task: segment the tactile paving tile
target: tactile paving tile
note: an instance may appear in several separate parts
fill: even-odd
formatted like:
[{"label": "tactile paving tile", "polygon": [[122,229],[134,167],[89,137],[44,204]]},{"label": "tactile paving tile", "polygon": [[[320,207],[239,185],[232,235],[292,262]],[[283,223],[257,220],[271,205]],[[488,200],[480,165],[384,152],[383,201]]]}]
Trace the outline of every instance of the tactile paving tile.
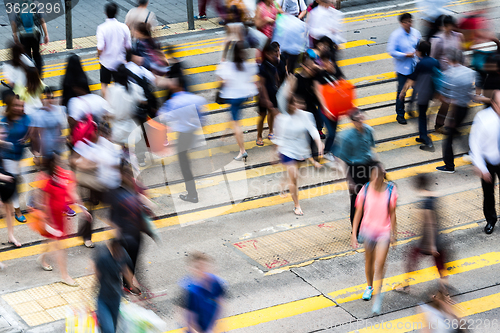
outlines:
[{"label": "tactile paving tile", "polygon": [[54,307],[56,308],[49,309],[46,311],[54,320],[58,320],[65,319],[66,317],[67,310],[71,308],[70,307],[69,305],[63,305],[65,306]]},{"label": "tactile paving tile", "polygon": [[[352,250],[350,245],[351,229],[350,220],[346,218],[341,220],[298,228],[233,243],[234,248],[240,251],[249,258],[251,262],[256,264],[265,271],[281,267],[300,264],[312,260],[343,253]],[[484,219],[482,208],[482,202],[483,198],[481,189],[476,189],[443,196],[439,198],[437,202],[438,223],[440,229],[447,229],[460,225]],[[420,202],[397,206],[398,239],[400,240],[421,235],[421,226],[419,214]]]},{"label": "tactile paving tile", "polygon": [[18,315],[22,316],[25,315],[38,312],[44,311],[44,308],[35,301],[29,301],[31,302],[22,303],[14,305],[12,305],[12,307]]},{"label": "tactile paving tile", "polygon": [[50,322],[54,321],[54,319],[50,314],[45,311],[41,312],[25,315],[20,317],[30,326],[36,326]]},{"label": "tactile paving tile", "polygon": [[40,304],[45,310],[65,305],[69,304],[68,303],[65,299],[58,295],[49,297],[37,300],[38,304]]},{"label": "tactile paving tile", "polygon": [[35,300],[36,300],[53,296],[56,296],[57,294],[56,290],[50,285],[45,285],[47,286],[44,286],[33,288],[25,291]]},{"label": "tactile paving tile", "polygon": [[1,296],[10,306],[17,304],[24,303],[34,300],[33,299],[30,294],[25,291],[18,291],[20,292],[16,292]]},{"label": "tactile paving tile", "polygon": [[95,277],[95,275],[90,275],[88,276],[87,276],[75,279],[75,281],[79,283],[80,287],[83,289],[87,289],[94,288],[96,285],[97,281]]},{"label": "tactile paving tile", "polygon": [[74,291],[67,293],[63,293],[59,295],[69,304],[80,303],[88,299],[88,295],[83,291],[85,290],[76,290],[78,291]]}]

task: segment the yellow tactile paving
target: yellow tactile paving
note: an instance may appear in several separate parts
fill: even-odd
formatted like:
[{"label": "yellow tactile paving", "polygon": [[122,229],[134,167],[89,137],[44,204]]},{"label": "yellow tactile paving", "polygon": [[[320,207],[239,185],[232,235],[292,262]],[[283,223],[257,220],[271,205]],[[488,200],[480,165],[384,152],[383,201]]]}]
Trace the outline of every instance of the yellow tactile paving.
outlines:
[{"label": "yellow tactile paving", "polygon": [[48,286],[43,286],[27,290],[26,292],[35,300],[48,297],[55,296],[58,294],[54,288],[50,285],[46,285]]},{"label": "yellow tactile paving", "polygon": [[97,281],[95,277],[95,275],[91,275],[75,279],[75,281],[79,283],[80,287],[83,289],[89,289],[95,287],[95,285]]},{"label": "yellow tactile paving", "polygon": [[44,308],[35,301],[31,301],[29,302],[13,305],[12,307],[18,315],[22,316],[25,315],[44,311]]},{"label": "yellow tactile paving", "polygon": [[50,297],[37,300],[37,301],[45,310],[61,306],[66,305],[68,304],[66,300],[57,294],[56,296],[52,296]]},{"label": "yellow tactile paving", "polygon": [[71,308],[70,307],[69,305],[63,305],[65,306],[54,307],[56,308],[49,309],[46,311],[54,320],[58,320],[65,319],[67,311]]},{"label": "yellow tactile paving", "polygon": [[50,322],[54,321],[54,318],[48,313],[44,311],[40,312],[26,315],[20,317],[30,326],[36,326]]},{"label": "yellow tactile paving", "polygon": [[17,304],[25,303],[33,300],[33,299],[30,294],[25,291],[18,291],[20,292],[16,292],[1,296],[10,306]]}]

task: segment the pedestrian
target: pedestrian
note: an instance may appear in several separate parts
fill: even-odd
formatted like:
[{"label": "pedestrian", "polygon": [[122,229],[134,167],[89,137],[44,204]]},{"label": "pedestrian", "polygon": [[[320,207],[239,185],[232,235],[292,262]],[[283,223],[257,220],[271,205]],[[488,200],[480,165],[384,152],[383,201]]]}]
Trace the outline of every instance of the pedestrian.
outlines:
[{"label": "pedestrian", "polygon": [[46,86],[42,81],[36,68],[32,67],[26,67],[26,86],[22,86],[21,84],[16,84],[13,90],[16,95],[18,95],[21,100],[24,101],[24,112],[29,115],[35,113],[39,108],[43,106],[41,99],[41,96]]},{"label": "pedestrian", "polygon": [[119,65],[126,62],[125,61],[126,50],[131,48],[131,36],[129,28],[125,24],[120,22],[115,18],[118,11],[117,3],[112,2],[105,4],[105,12],[107,17],[106,21],[98,26],[96,34],[97,40],[97,51],[101,68],[100,69],[100,78],[102,95],[105,96],[107,87],[110,83],[114,73]]},{"label": "pedestrian", "polygon": [[418,44],[416,54],[420,60],[417,64],[412,74],[408,76],[405,84],[399,95],[400,102],[404,102],[407,90],[414,85],[414,89],[417,94],[417,103],[419,111],[419,121],[418,125],[419,129],[419,137],[415,140],[423,145],[419,146],[421,150],[433,152],[435,151],[432,141],[428,135],[427,126],[427,112],[430,102],[434,97],[436,90],[433,80],[436,76],[436,72],[440,69],[440,65],[438,61],[430,56],[431,44],[426,41],[422,41]]},{"label": "pedestrian", "polygon": [[[0,163],[0,198],[6,210],[5,214],[6,218],[8,233],[8,241],[13,244],[17,246],[18,243],[13,234],[13,227],[12,218],[11,214],[6,214],[8,213],[7,206],[10,199],[14,193],[17,185],[17,179],[11,174],[6,171],[3,166],[3,163]],[[0,161],[2,158],[3,152],[8,149],[11,145],[6,139],[8,135],[8,129],[7,124],[2,122],[0,125],[0,147],[2,154],[0,154]],[[2,270],[3,265],[0,261],[0,270]],[[2,101],[6,102],[5,97]]]},{"label": "pedestrian", "polygon": [[[17,178],[22,174],[21,162],[26,144],[30,138],[32,132],[30,128],[32,124],[30,117],[24,113],[24,102],[20,100],[18,96],[12,94],[3,100],[6,104],[5,115],[0,122],[7,124],[8,135],[6,141],[11,143],[10,148],[5,150],[2,157],[4,170]],[[12,225],[12,213],[14,209],[14,218],[20,223],[24,223],[27,221],[20,208],[18,188],[14,193],[6,205],[6,215],[7,225]],[[15,239],[12,228],[8,235],[9,243],[15,244],[16,248],[22,245]]]},{"label": "pedestrian", "polygon": [[144,58],[143,61],[142,66],[154,73],[163,76],[169,71],[169,64],[160,46],[152,37],[151,32],[147,28],[146,24],[141,22],[134,26],[133,33],[135,40],[133,47],[135,53]]},{"label": "pedestrian", "polygon": [[184,317],[186,321],[188,332],[209,333],[214,332],[213,330],[217,319],[222,317],[223,305],[223,300],[226,296],[226,292],[223,281],[211,272],[212,270],[211,265],[212,261],[210,257],[202,253],[196,252],[189,256],[189,267],[188,265],[189,276],[185,277],[180,283],[184,293],[183,297],[181,300],[181,306],[185,311]]},{"label": "pedestrian", "polygon": [[[330,51],[325,51],[321,54],[320,58],[322,66],[321,67],[315,78],[315,93],[319,102],[320,108],[320,115],[322,122],[327,128],[327,132],[325,144],[325,158],[333,163],[334,159],[333,150],[337,127],[338,120],[336,116],[332,114],[328,108],[324,97],[319,93],[321,85],[333,84],[341,79],[345,79],[345,76],[334,60]],[[322,130],[319,128],[320,135],[323,134]]]},{"label": "pedestrian", "polygon": [[25,52],[34,62],[39,74],[42,74],[43,61],[40,52],[40,45],[43,37],[43,43],[45,44],[49,43],[49,35],[45,19],[45,13],[43,4],[38,1],[23,0],[18,4],[23,8],[29,8],[29,10],[12,10],[9,16],[13,33],[14,42],[22,44]]},{"label": "pedestrian", "polygon": [[90,91],[88,82],[88,78],[83,69],[81,64],[81,60],[79,56],[75,54],[73,54],[68,57],[65,74],[62,81],[62,100],[61,105],[68,107],[69,100],[74,97],[81,96],[75,90],[75,88],[79,88],[84,91],[85,94],[90,94]]},{"label": "pedestrian", "polygon": [[299,19],[303,19],[307,13],[307,6],[304,1],[305,0],[279,0],[277,2],[284,12],[299,18]]},{"label": "pedestrian", "polygon": [[[468,332],[468,329],[462,329],[458,323],[466,322],[467,320],[459,317],[457,313],[458,307],[454,307],[455,303],[451,301],[448,295],[438,290],[430,298],[430,302],[426,303],[422,303],[419,305],[420,311],[424,315],[424,319],[422,323],[423,330],[420,332],[429,333],[445,333]],[[457,323],[458,328],[452,328],[455,326],[449,323]]]},{"label": "pedestrian", "polygon": [[100,330],[103,333],[116,333],[120,304],[123,293],[122,290],[122,277],[129,282],[132,278],[132,274],[129,268],[130,258],[117,239],[113,239],[106,245],[99,245],[96,250],[96,254],[94,260],[94,264],[96,276],[99,282],[99,288],[97,300],[97,306],[96,313]]},{"label": "pedestrian", "polygon": [[405,117],[405,102],[400,100],[399,96],[407,80],[409,75],[413,73],[416,63],[416,48],[421,38],[420,32],[412,27],[412,15],[409,13],[404,13],[400,15],[399,20],[401,27],[394,31],[390,36],[387,48],[388,53],[394,58],[395,70],[396,70],[398,86],[397,91],[396,104],[397,122],[403,125],[407,124]]},{"label": "pedestrian", "polygon": [[158,26],[157,18],[154,12],[147,8],[149,4],[149,0],[137,0],[137,7],[130,9],[125,18],[125,23],[129,28],[132,31],[135,26],[139,23],[144,23],[147,25],[147,29],[150,31],[154,29]]},{"label": "pedestrian", "polygon": [[[54,246],[57,252],[56,255],[61,275],[61,283],[65,284],[71,287],[78,287],[79,285],[76,281],[72,279],[68,273],[66,255],[64,247],[61,242],[67,235],[67,218],[65,215],[67,202],[76,203],[82,210],[86,219],[90,220],[92,217],[86,209],[76,191],[76,184],[73,173],[64,169],[60,165],[60,156],[54,155],[47,160],[47,175],[42,190],[41,207],[46,217],[45,226],[45,230],[41,235],[47,238],[55,241],[53,242],[49,241],[48,248]],[[53,267],[46,262],[46,252],[38,257],[37,262],[45,271],[52,271]]]},{"label": "pedestrian", "polygon": [[461,64],[462,56],[462,51],[459,49],[448,49],[447,54],[448,62],[450,66],[444,73],[443,82],[443,86],[441,90],[441,94],[451,106],[452,111],[446,126],[447,137],[443,146],[443,160],[446,165],[437,167],[437,170],[448,173],[454,173],[455,169],[453,147],[453,138],[459,134],[458,130],[468,113],[469,104],[472,100],[474,89],[473,83],[475,78],[475,72]]},{"label": "pedestrian", "polygon": [[240,162],[243,158],[246,161],[248,154],[245,149],[244,143],[243,132],[239,123],[240,119],[241,106],[248,98],[257,95],[258,91],[253,77],[258,74],[259,70],[258,65],[254,62],[246,62],[246,53],[242,42],[237,42],[233,44],[233,54],[232,61],[226,61],[221,63],[218,67],[216,73],[222,80],[222,87],[220,95],[231,107],[230,110],[232,119],[232,123],[239,149],[239,154],[234,159]]},{"label": "pedestrian", "polygon": [[173,131],[178,133],[177,145],[178,157],[187,192],[187,194],[179,194],[181,200],[194,203],[198,203],[198,196],[189,158],[188,152],[196,142],[196,137],[195,132],[201,129],[202,125],[202,110],[206,102],[203,97],[184,91],[184,84],[182,75],[171,79],[170,88],[172,95],[170,99],[165,102],[158,112],[159,119],[171,126]]},{"label": "pedestrian", "polygon": [[[334,152],[336,156],[346,163],[347,167],[347,172],[346,177],[348,181],[350,198],[350,220],[352,226],[354,219],[356,198],[360,190],[370,179],[370,170],[375,163],[375,157],[372,149],[375,145],[373,134],[373,129],[368,125],[364,123],[364,117],[359,110],[355,110],[351,113],[350,118],[354,127],[344,131],[342,139],[338,147]],[[355,228],[352,233],[356,233]]]},{"label": "pedestrian", "polygon": [[[450,66],[447,57],[447,50],[451,49],[462,50],[462,46],[465,41],[463,35],[455,30],[457,27],[455,19],[449,15],[445,15],[442,21],[442,30],[432,38],[430,40],[432,46],[430,57],[438,60],[440,64],[440,70],[443,72],[447,70]],[[443,100],[437,115],[436,114],[435,130],[440,131],[444,126],[447,113],[450,105]]]},{"label": "pedestrian", "polygon": [[5,62],[3,66],[3,71],[8,84],[13,90],[17,84],[22,87],[26,87],[27,83],[26,72],[26,67],[34,67],[34,63],[24,54],[24,49],[22,45],[17,43],[11,43],[9,47],[11,51],[12,58],[9,62]]},{"label": "pedestrian", "polygon": [[485,109],[478,112],[474,118],[469,139],[470,152],[469,155],[477,173],[480,176],[484,199],[483,204],[483,211],[487,223],[484,230],[487,235],[493,232],[497,219],[494,191],[495,188],[496,176],[500,178],[500,143],[499,139],[500,127],[500,90],[494,90],[491,100],[491,107]]},{"label": "pedestrian", "polygon": [[325,36],[323,36],[318,40],[312,48],[307,49],[306,53],[320,66],[322,66],[321,59],[320,60],[322,54],[326,52],[330,52],[333,57],[335,52],[334,48],[335,46],[333,42],[329,37]]},{"label": "pedestrian", "polygon": [[274,118],[277,114],[277,101],[276,96],[279,85],[279,79],[277,67],[279,60],[279,49],[275,44],[267,43],[263,51],[263,61],[260,66],[259,73],[259,102],[258,106],[259,118],[257,125],[257,135],[256,146],[263,146],[264,144],[262,136],[264,121],[267,115],[267,120],[269,128],[268,140],[272,140],[274,136],[273,131]]},{"label": "pedestrian", "polygon": [[334,51],[338,48],[336,46],[346,41],[341,34],[343,14],[338,10],[334,8],[334,0],[317,0],[318,6],[310,11],[306,21],[308,28],[310,39],[310,46],[314,47],[321,38],[327,36],[334,44]]},{"label": "pedestrian", "polygon": [[[390,245],[395,243],[397,235],[396,212],[396,207],[398,195],[394,184],[385,182],[385,171],[381,164],[375,164],[371,169],[370,176],[370,180],[360,191],[356,201],[356,211],[354,219],[353,230],[351,238],[351,244],[354,249],[358,248],[358,243],[363,243],[365,251],[365,272],[368,285],[363,294],[362,298],[367,301],[371,299],[373,293],[375,292],[376,297],[372,307],[372,312],[380,315],[383,297],[383,293],[381,292],[385,270],[385,263]],[[360,225],[359,234],[355,232]]]},{"label": "pedestrian", "polygon": [[270,39],[272,38],[275,26],[275,21],[278,14],[282,12],[281,8],[280,8],[271,0],[259,0],[256,10],[255,17],[255,25],[257,29]]},{"label": "pedestrian", "polygon": [[226,9],[223,0],[202,0],[198,1],[198,15],[193,17],[198,20],[205,20],[207,19],[206,10],[207,6],[211,1],[214,6],[220,18],[219,25],[223,25],[225,24],[226,14]]},{"label": "pedestrian", "polygon": [[289,180],[289,188],[294,204],[293,213],[298,216],[304,215],[299,203],[298,190],[299,163],[303,162],[307,159],[317,168],[321,168],[321,165],[311,157],[311,153],[309,141],[309,134],[318,148],[318,157],[321,158],[323,154],[323,145],[316,127],[315,127],[313,117],[309,112],[297,109],[297,101],[295,95],[291,94],[288,98],[287,109],[288,114],[279,114],[276,119],[276,136],[272,141],[277,145],[276,149],[280,161],[285,167],[287,171],[287,175],[284,179],[282,186],[282,193],[284,193],[285,183],[286,178]]},{"label": "pedestrian", "polygon": [[[447,288],[448,283],[444,265],[445,261],[445,250],[441,245],[439,234],[439,216],[437,208],[438,204],[438,198],[430,189],[431,182],[430,178],[426,173],[421,173],[415,179],[415,187],[418,192],[420,208],[418,214],[422,232],[422,237],[418,244],[410,249],[409,253],[409,257],[406,261],[406,271],[408,276],[414,270],[420,255],[432,256],[436,267],[440,276],[440,282],[441,291],[448,293]],[[407,278],[404,283],[399,285],[394,289],[398,291],[409,292],[410,288]]]}]

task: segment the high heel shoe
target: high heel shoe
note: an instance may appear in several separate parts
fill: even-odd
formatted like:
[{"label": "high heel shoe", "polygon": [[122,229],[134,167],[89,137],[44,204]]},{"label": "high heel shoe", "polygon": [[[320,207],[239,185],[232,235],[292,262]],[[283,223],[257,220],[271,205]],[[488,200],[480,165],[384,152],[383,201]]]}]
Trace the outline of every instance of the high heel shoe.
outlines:
[{"label": "high heel shoe", "polygon": [[248,153],[246,152],[242,154],[241,154],[236,157],[234,157],[234,160],[239,161],[244,160],[246,162],[248,155]]}]

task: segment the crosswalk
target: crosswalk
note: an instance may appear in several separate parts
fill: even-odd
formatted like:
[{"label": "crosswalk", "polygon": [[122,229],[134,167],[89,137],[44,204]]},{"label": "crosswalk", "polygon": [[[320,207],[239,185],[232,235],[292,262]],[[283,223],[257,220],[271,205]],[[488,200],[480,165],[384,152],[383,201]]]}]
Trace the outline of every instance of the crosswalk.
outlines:
[{"label": "crosswalk", "polygon": [[[235,217],[267,209],[279,210],[291,216],[291,198],[282,196],[276,188],[279,176],[286,170],[274,160],[272,143],[267,139],[263,148],[255,145],[255,127],[257,120],[254,99],[245,103],[241,123],[244,131],[245,147],[250,156],[248,163],[231,161],[238,148],[233,138],[226,138],[232,127],[225,112],[227,106],[209,102],[206,106],[208,121],[203,130],[208,145],[190,153],[194,169],[200,171],[195,175],[200,197],[199,205],[181,205],[174,199],[185,189],[174,151],[150,161],[141,171],[148,194],[158,205],[155,226],[164,235],[174,227],[204,224],[221,217]],[[349,53],[357,56],[338,61],[341,67],[364,65],[367,70],[354,77],[349,77],[350,82],[358,86],[356,105],[366,111],[367,123],[374,128],[377,142],[376,152],[388,171],[388,179],[397,182],[408,182],[416,174],[427,173],[437,177],[435,168],[442,165],[440,148],[444,137],[436,132],[430,135],[436,146],[436,153],[421,152],[417,147],[416,119],[407,128],[396,124],[393,104],[396,96],[393,72],[376,73],[377,65],[391,63],[388,53],[365,55],[369,46],[377,43],[370,40],[352,40],[343,45],[344,50],[363,49],[363,52]],[[352,286],[311,297],[229,316],[219,320],[217,331],[249,332],[252,327],[257,332],[266,332],[265,325],[338,307],[346,303],[359,301],[365,285],[352,283]],[[328,167],[316,172],[311,165],[303,164],[300,169],[304,176],[300,184],[299,196],[306,214],[315,215],[314,211],[308,209],[309,203],[342,194],[346,197],[347,184],[342,170],[333,175]],[[174,45],[174,56],[181,58],[200,57],[210,64],[187,68],[185,73],[194,77],[213,75],[222,49],[221,38],[210,38],[205,40]],[[8,263],[38,255],[45,250],[41,237],[29,231],[26,225],[15,223],[15,230],[23,244],[22,249],[0,244],[0,261]],[[477,256],[458,259],[448,263],[448,276],[453,277],[494,267],[500,262],[500,253],[488,252]],[[458,304],[462,316],[469,316],[499,308],[497,300],[500,294],[495,292],[490,295],[472,298]],[[20,187],[22,208],[29,193],[37,187],[34,164],[30,156],[22,161],[24,182]],[[422,315],[402,315],[396,319],[387,319],[384,323],[394,328],[383,332],[412,332],[416,327],[407,328],[404,323],[422,324]],[[424,284],[436,279],[436,272],[432,267],[413,272],[409,284],[414,285]],[[94,242],[103,242],[115,236],[103,220],[95,224]],[[467,145],[456,145],[455,162],[457,170],[469,170],[470,161],[462,156],[468,152]],[[44,66],[44,78],[55,80],[64,76],[64,62]],[[219,81],[209,81],[192,85],[192,91],[211,97]],[[408,279],[404,273],[385,278],[383,290],[389,293],[395,285]],[[99,67],[97,58],[82,59],[84,71],[96,77]],[[472,104],[471,112],[460,130],[462,139],[467,137],[473,115],[481,106]],[[61,243],[64,248],[75,249],[83,243],[74,235]],[[291,268],[279,261],[266,275],[269,276]],[[34,326],[58,320],[48,314],[44,320],[29,322]],[[106,215],[106,207],[100,204],[95,210],[99,220]],[[0,221],[0,237],[6,238],[6,225],[3,217]],[[474,220],[467,220],[451,231],[467,228]],[[340,133],[350,126],[347,120],[342,120],[339,126]],[[412,241],[417,237],[401,234],[401,242]],[[399,15],[400,10],[376,16],[382,18]],[[99,92],[100,84],[92,82],[90,87],[93,92]],[[184,332],[183,328],[175,329],[173,323],[168,333]],[[374,332],[374,327],[362,327],[359,332]],[[438,104],[430,108],[431,119],[437,112]],[[169,133],[169,140],[176,140],[176,133]],[[336,219],[330,216],[325,222],[334,223]],[[165,91],[158,91],[157,96],[165,96]],[[458,0],[459,4],[471,3]],[[356,331],[346,328],[343,332]],[[347,21],[356,22],[355,18]]]}]

